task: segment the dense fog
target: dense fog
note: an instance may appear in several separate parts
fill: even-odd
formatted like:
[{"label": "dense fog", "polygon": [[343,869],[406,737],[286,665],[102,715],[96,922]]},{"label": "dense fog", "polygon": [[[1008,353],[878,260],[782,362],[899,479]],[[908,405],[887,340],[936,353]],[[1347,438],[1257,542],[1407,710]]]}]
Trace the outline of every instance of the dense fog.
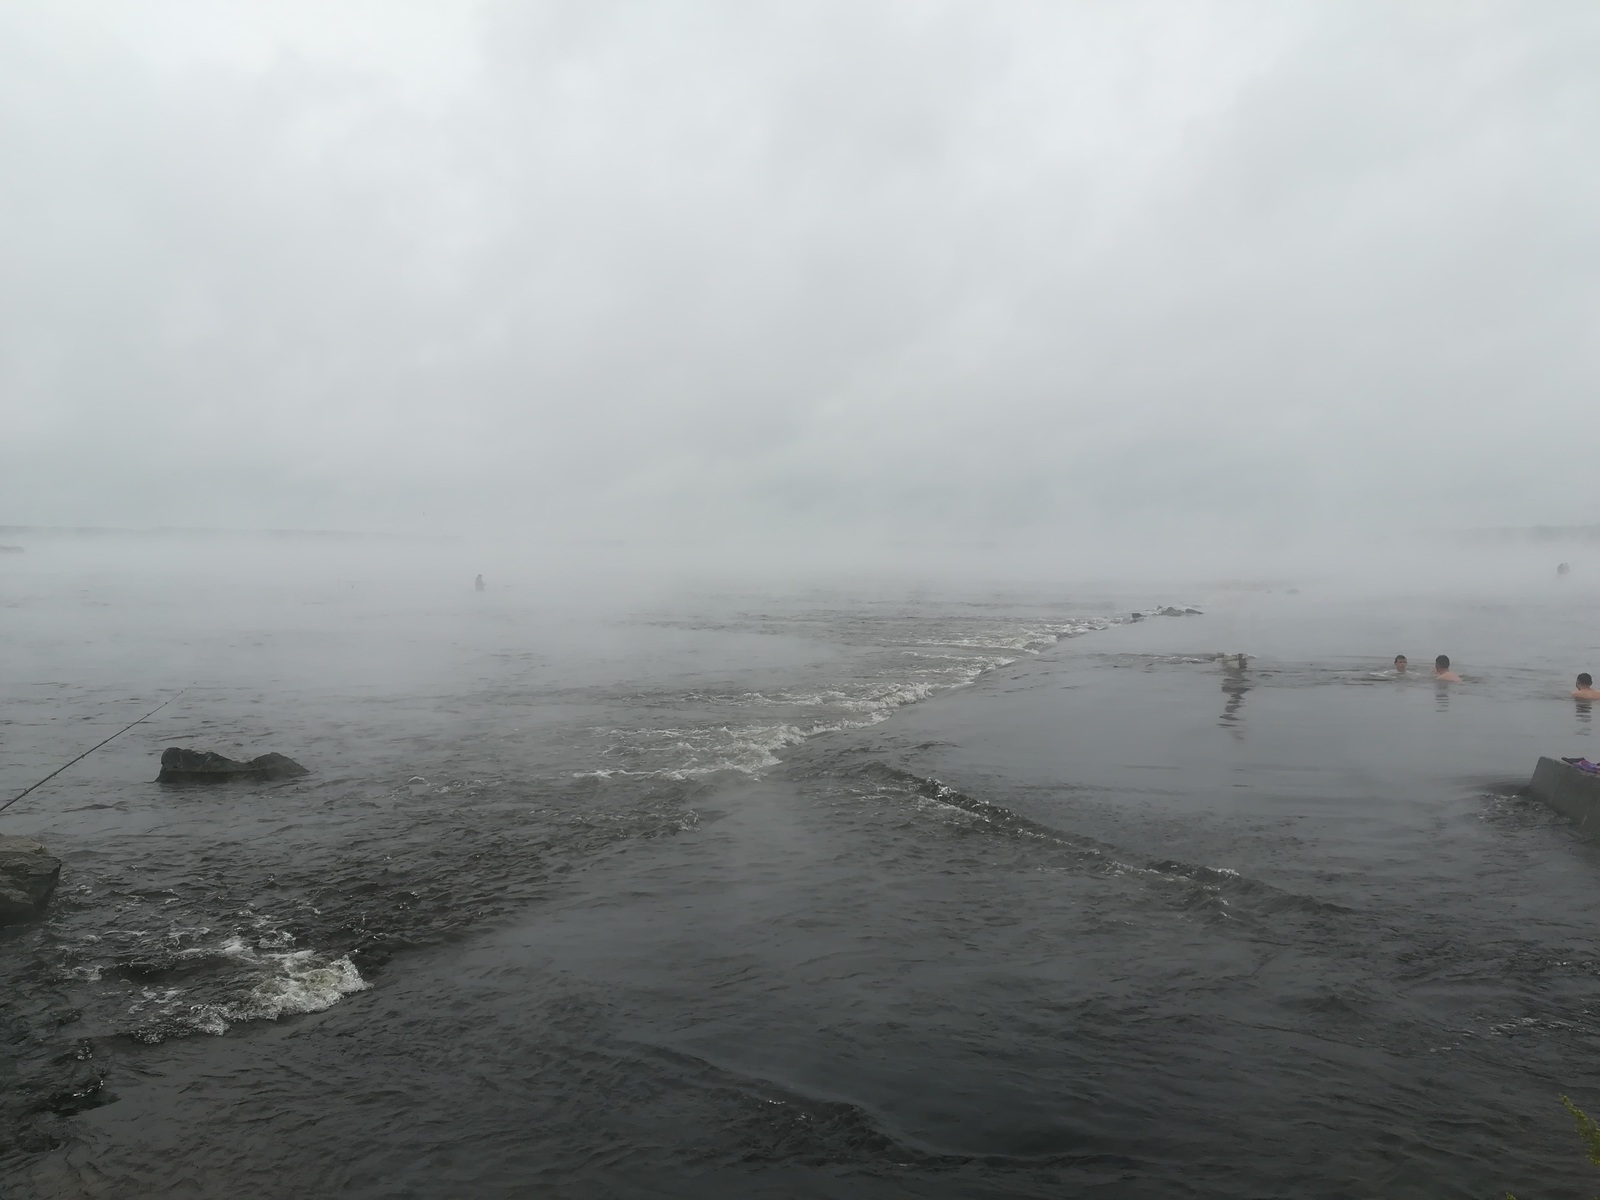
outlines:
[{"label": "dense fog", "polygon": [[1595,506],[1568,450],[1600,434],[1596,327],[1600,12],[1588,5],[1160,4],[114,4],[54,0],[0,9],[0,523],[332,529],[509,540],[533,555],[853,564],[990,555],[1051,570],[1062,556],[1118,569],[1180,554],[1230,571],[1292,567],[1345,547],[1406,547],[1446,529],[1589,523]]}]

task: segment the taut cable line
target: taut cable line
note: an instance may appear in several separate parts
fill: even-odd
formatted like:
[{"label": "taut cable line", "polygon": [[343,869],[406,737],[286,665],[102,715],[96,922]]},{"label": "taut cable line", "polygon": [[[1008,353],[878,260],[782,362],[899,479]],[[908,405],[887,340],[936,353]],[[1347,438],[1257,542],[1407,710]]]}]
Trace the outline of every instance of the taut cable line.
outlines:
[{"label": "taut cable line", "polygon": [[97,744],[63,765],[0,806],[0,813],[42,785],[124,733],[147,720],[183,694],[188,688],[183,688],[140,718],[119,730]]}]

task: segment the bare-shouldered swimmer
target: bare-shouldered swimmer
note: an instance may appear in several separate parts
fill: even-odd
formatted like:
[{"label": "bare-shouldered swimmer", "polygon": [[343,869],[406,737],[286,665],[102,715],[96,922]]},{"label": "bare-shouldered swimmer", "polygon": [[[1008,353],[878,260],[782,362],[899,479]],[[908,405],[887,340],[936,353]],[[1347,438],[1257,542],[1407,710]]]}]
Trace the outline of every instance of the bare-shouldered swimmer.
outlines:
[{"label": "bare-shouldered swimmer", "polygon": [[1577,676],[1575,689],[1570,695],[1574,700],[1587,701],[1600,700],[1600,692],[1594,689],[1592,676],[1588,673],[1581,673]]},{"label": "bare-shouldered swimmer", "polygon": [[1450,658],[1446,655],[1439,655],[1435,661],[1433,677],[1438,682],[1462,682],[1461,677],[1451,669]]}]

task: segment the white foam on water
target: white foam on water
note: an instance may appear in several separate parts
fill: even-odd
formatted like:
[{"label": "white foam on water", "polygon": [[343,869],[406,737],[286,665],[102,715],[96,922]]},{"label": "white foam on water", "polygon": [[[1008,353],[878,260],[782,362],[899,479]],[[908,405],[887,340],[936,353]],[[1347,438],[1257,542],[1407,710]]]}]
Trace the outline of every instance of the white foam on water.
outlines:
[{"label": "white foam on water", "polygon": [[305,950],[279,954],[266,954],[258,957],[276,963],[278,970],[255,985],[245,999],[224,1004],[196,1006],[189,1022],[202,1032],[221,1036],[233,1024],[258,1020],[276,1020],[286,1015],[324,1011],[345,996],[371,987],[347,956],[327,961],[314,951]]},{"label": "white foam on water", "polygon": [[[775,752],[822,734],[867,727],[884,721],[898,709],[947,690],[970,685],[987,672],[1019,661],[1014,654],[948,653],[903,650],[903,656],[943,665],[914,669],[920,678],[880,680],[817,690],[747,691],[732,693],[689,691],[682,698],[690,703],[731,705],[737,708],[777,707],[818,710],[812,719],[797,718],[783,724],[719,725],[696,729],[594,729],[612,741],[612,750],[635,758],[632,766],[601,767],[573,773],[574,779],[653,778],[681,781],[697,780],[730,771],[753,776],[782,762]],[[1075,625],[1028,631],[1000,645],[985,641],[922,643],[929,646],[1017,650],[1032,654],[1031,646],[1052,644],[1058,639],[1099,625]],[[637,762],[639,757],[677,752],[679,761],[658,767]]]},{"label": "white foam on water", "polygon": [[[196,1003],[192,987],[144,988],[128,1012],[139,1017],[143,1028],[133,1035],[149,1043],[164,1040],[175,1027],[219,1036],[240,1022],[277,1019],[292,1014],[323,1011],[345,996],[370,987],[347,956],[332,959],[312,949],[290,950],[292,935],[261,919],[254,934],[235,934],[214,945],[184,949],[175,956],[177,961],[199,959],[228,960],[245,971],[231,983],[237,999]],[[97,965],[92,979],[101,974]]]},{"label": "white foam on water", "polygon": [[725,721],[696,727],[616,728],[596,727],[589,731],[610,743],[600,756],[616,756],[617,765],[596,765],[571,775],[579,779],[651,778],[678,781],[701,780],[727,771],[753,776],[780,764],[779,750],[823,734],[871,726],[887,719],[895,710],[945,691],[971,685],[989,671],[1016,663],[1022,655],[1036,655],[1056,642],[1119,623],[1115,617],[1026,625],[1011,628],[953,631],[951,637],[926,637],[912,642],[885,641],[879,648],[899,656],[887,674],[818,688],[716,690],[693,689],[662,698],[651,706],[681,712],[710,707],[754,714],[762,709],[788,710],[782,723]]}]

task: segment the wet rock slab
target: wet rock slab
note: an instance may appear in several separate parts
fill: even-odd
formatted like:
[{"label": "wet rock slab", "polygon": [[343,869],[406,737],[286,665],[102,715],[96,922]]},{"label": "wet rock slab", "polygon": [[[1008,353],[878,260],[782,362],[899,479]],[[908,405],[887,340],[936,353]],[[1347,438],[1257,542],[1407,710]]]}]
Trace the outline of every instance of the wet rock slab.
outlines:
[{"label": "wet rock slab", "polygon": [[1600,777],[1586,773],[1561,760],[1541,756],[1538,762],[1528,790],[1551,808],[1566,816],[1588,837],[1600,839]]},{"label": "wet rock slab", "polygon": [[310,773],[307,769],[282,754],[268,753],[247,761],[233,760],[214,752],[170,747],[162,753],[161,768],[157,783],[212,783],[243,779],[271,779],[296,777]]},{"label": "wet rock slab", "polygon": [[44,845],[29,838],[0,835],[0,925],[28,920],[40,914],[57,884],[60,875],[61,861],[48,853]]}]

